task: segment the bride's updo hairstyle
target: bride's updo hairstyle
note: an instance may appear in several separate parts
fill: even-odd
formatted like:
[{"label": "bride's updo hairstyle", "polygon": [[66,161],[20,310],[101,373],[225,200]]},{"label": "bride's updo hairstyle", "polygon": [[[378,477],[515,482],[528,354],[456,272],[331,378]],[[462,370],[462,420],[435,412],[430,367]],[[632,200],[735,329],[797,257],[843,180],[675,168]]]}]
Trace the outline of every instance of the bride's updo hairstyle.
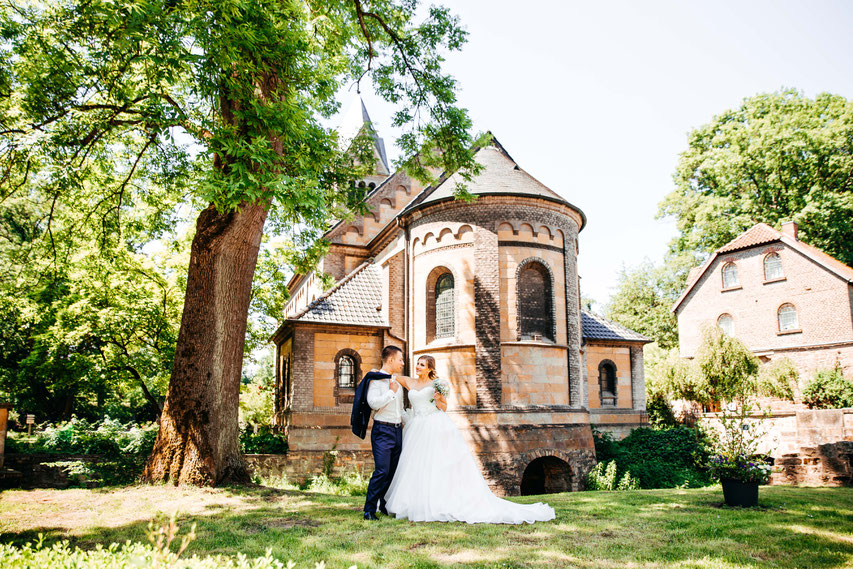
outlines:
[{"label": "bride's updo hairstyle", "polygon": [[434,357],[427,355],[423,355],[419,357],[419,360],[424,360],[426,363],[429,370],[430,370],[428,376],[430,380],[435,380],[438,376],[436,370],[436,363]]}]

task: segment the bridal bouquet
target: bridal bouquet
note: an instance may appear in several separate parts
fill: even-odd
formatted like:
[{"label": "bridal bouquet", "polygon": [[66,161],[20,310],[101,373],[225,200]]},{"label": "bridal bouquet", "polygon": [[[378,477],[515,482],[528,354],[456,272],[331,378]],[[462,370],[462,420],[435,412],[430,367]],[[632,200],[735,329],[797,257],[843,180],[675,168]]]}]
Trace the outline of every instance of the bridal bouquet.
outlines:
[{"label": "bridal bouquet", "polygon": [[[447,383],[438,378],[433,380],[432,384],[434,391],[446,397],[449,392],[449,387]],[[429,400],[434,403],[434,398]]]}]

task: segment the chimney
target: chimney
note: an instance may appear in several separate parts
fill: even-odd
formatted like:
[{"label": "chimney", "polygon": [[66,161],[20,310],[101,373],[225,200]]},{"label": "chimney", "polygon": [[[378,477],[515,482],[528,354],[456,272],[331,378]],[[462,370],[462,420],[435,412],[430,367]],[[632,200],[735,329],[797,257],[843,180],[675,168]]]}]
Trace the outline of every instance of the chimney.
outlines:
[{"label": "chimney", "polygon": [[794,240],[798,240],[798,226],[796,222],[792,221],[787,221],[782,223],[781,229],[782,233],[793,238]]}]

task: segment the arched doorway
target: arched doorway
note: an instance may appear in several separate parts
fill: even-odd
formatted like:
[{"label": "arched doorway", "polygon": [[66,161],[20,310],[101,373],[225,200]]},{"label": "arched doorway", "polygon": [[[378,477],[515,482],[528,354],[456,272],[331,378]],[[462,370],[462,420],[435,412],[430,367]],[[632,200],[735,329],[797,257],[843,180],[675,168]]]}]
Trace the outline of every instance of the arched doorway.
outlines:
[{"label": "arched doorway", "polygon": [[545,456],[533,460],[526,468],[523,474],[521,484],[521,495],[535,495],[571,491],[571,469],[568,463],[553,456]]}]

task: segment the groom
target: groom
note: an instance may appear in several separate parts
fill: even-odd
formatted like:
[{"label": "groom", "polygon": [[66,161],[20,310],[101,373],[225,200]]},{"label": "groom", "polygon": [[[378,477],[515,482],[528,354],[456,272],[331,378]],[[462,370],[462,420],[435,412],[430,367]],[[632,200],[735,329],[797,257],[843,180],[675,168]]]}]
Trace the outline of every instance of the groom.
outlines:
[{"label": "groom", "polygon": [[382,351],[382,368],[378,371],[369,371],[363,378],[356,393],[351,421],[354,433],[363,439],[372,409],[373,411],[373,426],[371,434],[371,443],[375,466],[375,469],[369,483],[364,508],[364,520],[376,520],[377,500],[379,504],[379,511],[387,515],[384,496],[394,476],[402,448],[403,392],[395,378],[403,369],[404,363],[402,350],[395,346],[386,346]]}]

